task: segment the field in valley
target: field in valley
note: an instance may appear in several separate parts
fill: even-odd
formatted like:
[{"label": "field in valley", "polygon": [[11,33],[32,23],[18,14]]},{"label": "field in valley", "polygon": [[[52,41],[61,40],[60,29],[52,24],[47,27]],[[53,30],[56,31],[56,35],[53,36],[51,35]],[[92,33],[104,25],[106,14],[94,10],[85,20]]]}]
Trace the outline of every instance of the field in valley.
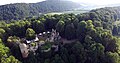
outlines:
[{"label": "field in valley", "polygon": [[77,10],[73,11],[69,11],[57,12],[53,12],[47,13],[49,15],[60,14],[58,15],[63,14],[71,14],[69,13],[77,14],[89,12],[89,10]]}]

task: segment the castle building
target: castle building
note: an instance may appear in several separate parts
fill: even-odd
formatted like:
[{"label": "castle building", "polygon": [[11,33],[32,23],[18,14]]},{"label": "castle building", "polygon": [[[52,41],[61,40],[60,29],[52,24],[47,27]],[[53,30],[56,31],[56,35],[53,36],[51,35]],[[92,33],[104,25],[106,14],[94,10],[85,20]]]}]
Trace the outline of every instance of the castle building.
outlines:
[{"label": "castle building", "polygon": [[19,45],[22,55],[23,58],[27,58],[29,53],[28,50],[29,52],[28,47],[25,43],[23,43],[19,44]]}]

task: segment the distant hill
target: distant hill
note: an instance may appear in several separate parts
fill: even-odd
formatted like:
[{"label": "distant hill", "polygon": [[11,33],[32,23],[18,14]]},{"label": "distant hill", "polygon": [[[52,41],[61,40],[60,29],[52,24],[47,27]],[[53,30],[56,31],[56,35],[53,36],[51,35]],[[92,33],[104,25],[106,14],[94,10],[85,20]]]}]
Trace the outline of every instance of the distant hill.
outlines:
[{"label": "distant hill", "polygon": [[35,3],[21,3],[9,4],[0,6],[0,20],[13,20],[11,19],[15,20],[24,19],[22,18],[28,17],[37,16],[41,13],[56,12],[66,11],[76,9],[81,7],[81,5],[70,1],[60,0],[46,0],[46,1]]},{"label": "distant hill", "polygon": [[107,7],[96,9],[90,11],[90,13],[95,13],[91,16],[93,17],[93,15],[100,19],[102,21],[109,22],[107,21],[113,22],[119,20],[120,20],[120,6],[116,7]]}]

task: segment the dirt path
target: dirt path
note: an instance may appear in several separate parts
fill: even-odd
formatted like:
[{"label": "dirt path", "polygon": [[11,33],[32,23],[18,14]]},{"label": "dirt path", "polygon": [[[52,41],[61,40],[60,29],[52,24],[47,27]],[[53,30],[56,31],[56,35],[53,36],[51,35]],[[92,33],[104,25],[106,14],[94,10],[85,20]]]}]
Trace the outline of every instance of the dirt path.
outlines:
[{"label": "dirt path", "polygon": [[64,44],[76,42],[78,40],[76,39],[72,40],[68,40],[63,38],[61,39]]}]

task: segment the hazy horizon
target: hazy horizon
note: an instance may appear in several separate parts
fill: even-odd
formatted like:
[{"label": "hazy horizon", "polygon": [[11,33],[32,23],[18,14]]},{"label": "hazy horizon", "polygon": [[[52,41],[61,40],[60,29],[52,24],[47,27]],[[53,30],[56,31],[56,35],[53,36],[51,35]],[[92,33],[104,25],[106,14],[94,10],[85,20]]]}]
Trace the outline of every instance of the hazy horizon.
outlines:
[{"label": "hazy horizon", "polygon": [[[112,4],[116,4],[120,3],[120,1],[118,0],[100,0],[102,1],[98,0],[67,0],[69,1],[73,1],[74,2],[87,4],[90,5],[88,4],[93,5],[105,5]],[[34,3],[44,1],[46,0],[2,0],[0,3],[0,5],[3,5],[13,3]],[[98,4],[98,2],[99,2],[99,3]]]}]

